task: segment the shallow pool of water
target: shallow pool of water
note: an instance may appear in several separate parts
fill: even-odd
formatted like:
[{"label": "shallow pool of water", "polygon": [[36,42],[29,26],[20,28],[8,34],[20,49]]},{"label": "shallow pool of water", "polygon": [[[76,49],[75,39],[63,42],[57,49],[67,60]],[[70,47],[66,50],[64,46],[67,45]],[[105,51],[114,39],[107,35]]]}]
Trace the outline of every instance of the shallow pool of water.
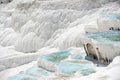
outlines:
[{"label": "shallow pool of water", "polygon": [[[94,67],[90,64],[79,63],[67,62],[62,62],[64,63],[60,63],[58,66],[59,71],[58,69],[59,73],[60,74],[65,76],[69,76],[72,75],[78,71],[82,72],[84,70],[85,71],[86,70],[86,74],[87,73],[89,74],[93,72],[87,71],[89,69],[93,70],[91,69]],[[83,75],[85,75],[85,72],[83,72]]]},{"label": "shallow pool of water", "polygon": [[51,62],[52,63],[56,63],[56,64],[60,62],[60,61],[65,59],[68,58],[69,54],[70,56],[70,50],[65,50],[61,51],[53,53],[46,55],[40,57],[39,60],[41,60],[46,61],[50,63]]},{"label": "shallow pool of water", "polygon": [[52,73],[42,68],[38,67],[31,67],[33,68],[29,68],[26,72],[28,74],[36,76],[50,76]]},{"label": "shallow pool of water", "polygon": [[107,16],[111,19],[119,19],[120,21],[120,14],[114,14]]},{"label": "shallow pool of water", "polygon": [[71,58],[74,59],[84,60],[86,55],[85,53],[74,53],[76,54],[71,54]]},{"label": "shallow pool of water", "polygon": [[105,31],[107,32],[94,33],[85,35],[87,36],[87,37],[95,39],[102,42],[108,42],[113,43],[120,44],[120,31]]},{"label": "shallow pool of water", "polygon": [[26,74],[17,74],[17,75],[9,78],[6,80],[38,80],[34,77]]}]

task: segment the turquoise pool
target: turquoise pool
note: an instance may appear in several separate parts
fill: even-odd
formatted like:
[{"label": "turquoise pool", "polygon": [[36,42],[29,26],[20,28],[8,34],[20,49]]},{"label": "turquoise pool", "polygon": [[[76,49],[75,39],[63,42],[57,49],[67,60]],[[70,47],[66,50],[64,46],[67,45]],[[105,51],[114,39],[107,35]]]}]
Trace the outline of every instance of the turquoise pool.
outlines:
[{"label": "turquoise pool", "polygon": [[120,21],[120,14],[114,14],[107,16],[111,19],[119,19]]},{"label": "turquoise pool", "polygon": [[28,74],[36,76],[50,76],[52,73],[42,68],[38,67],[31,67],[33,68],[29,68],[26,72]]},{"label": "turquoise pool", "polygon": [[67,62],[62,62],[64,63],[60,63],[58,66],[59,71],[58,69],[59,73],[60,74],[65,76],[69,76],[72,75],[78,71],[82,73],[80,74],[87,75],[88,75],[95,72],[95,70],[91,69],[94,67],[90,64],[79,63]]},{"label": "turquoise pool", "polygon": [[85,35],[88,36],[86,37],[92,38],[99,41],[103,42],[107,42],[112,43],[120,44],[120,31],[107,31],[105,32],[93,33]]},{"label": "turquoise pool", "polygon": [[6,80],[38,80],[34,77],[26,74],[17,74],[17,75],[9,78]]},{"label": "turquoise pool", "polygon": [[76,54],[71,54],[71,58],[74,59],[85,60],[85,58],[86,54],[84,53],[74,53]]},{"label": "turquoise pool", "polygon": [[[93,68],[93,65],[88,63],[81,62],[81,61],[85,61],[85,58],[86,54],[84,53],[77,53],[71,54],[71,50],[64,50],[62,51],[61,51],[53,53],[46,55],[41,56],[39,59],[40,60],[42,60],[45,64],[49,63],[48,66],[51,64],[52,64],[56,65],[57,71],[56,71],[59,75],[68,76],[74,75],[74,73],[79,72],[85,76],[96,72],[95,71]],[[39,67],[32,67],[28,69],[25,72],[25,74],[18,74],[13,77],[11,77],[7,80],[38,80],[34,77],[42,77],[40,76],[46,77],[53,76],[51,75],[55,73],[53,72],[51,72],[43,68]],[[71,62],[67,61],[62,61],[61,63],[61,60],[67,59],[70,55],[71,57]],[[75,62],[78,61],[80,62]]]},{"label": "turquoise pool", "polygon": [[39,57],[39,60],[43,60],[48,62],[51,63],[55,63],[56,64],[60,62],[60,61],[65,59],[68,58],[69,54],[70,56],[70,50],[64,50],[62,51],[61,51],[53,53]]}]

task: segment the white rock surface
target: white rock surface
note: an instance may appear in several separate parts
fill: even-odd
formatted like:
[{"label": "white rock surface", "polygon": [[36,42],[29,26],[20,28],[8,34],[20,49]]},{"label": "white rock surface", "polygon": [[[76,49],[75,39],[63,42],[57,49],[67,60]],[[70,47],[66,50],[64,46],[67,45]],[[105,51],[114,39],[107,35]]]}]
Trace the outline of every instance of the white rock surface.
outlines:
[{"label": "white rock surface", "polygon": [[[14,0],[2,8],[1,9],[1,15],[0,17],[2,17],[1,22],[2,29],[0,31],[6,30],[5,29],[5,27],[10,28],[13,33],[11,34],[7,33],[9,32],[1,34],[1,35],[6,34],[7,36],[4,40],[1,36],[0,39],[2,38],[1,45],[6,46],[14,45],[16,50],[22,52],[32,52],[36,51],[44,46],[53,46],[62,49],[66,49],[66,48],[74,46],[77,47],[81,46],[80,37],[79,39],[80,34],[84,34],[86,32],[83,28],[87,25],[93,28],[97,28],[95,25],[97,24],[97,20],[99,17],[99,15],[106,15],[112,13],[118,13],[120,9],[119,8],[119,4],[113,0],[112,1],[108,0],[107,1],[101,0],[96,1],[92,0],[83,0],[85,1],[79,0],[65,0],[67,1],[61,0],[50,0],[46,1],[34,0],[24,0],[22,1],[18,0]],[[104,23],[103,21],[101,24],[100,20],[98,21],[100,25]],[[11,38],[11,39],[9,42],[8,40]],[[29,40],[29,41],[27,40],[28,38]],[[3,20],[6,19],[5,21]]]},{"label": "white rock surface", "polygon": [[[106,28],[102,28],[110,25],[115,26],[119,26],[119,22],[117,19],[117,22],[112,20],[107,19],[108,23],[110,24],[106,24],[106,18],[103,17],[115,13],[119,13],[120,11],[120,1],[118,0],[14,0],[9,3],[7,2],[10,0],[0,0],[0,2],[3,1],[5,2],[1,3],[0,4],[0,47],[1,45],[0,49],[0,58],[2,58],[0,65],[0,70],[5,68],[6,67],[20,65],[29,62],[33,60],[36,60],[37,56],[41,54],[43,55],[45,53],[46,55],[48,51],[52,52],[56,51],[60,49],[66,49],[70,47],[80,47],[81,45],[81,40],[79,36],[86,33],[86,31],[90,32],[96,31],[97,28],[99,30],[98,26],[103,30],[108,30]],[[119,76],[117,76],[120,72],[115,72],[116,76],[113,75],[112,74],[113,71],[117,71],[119,66],[118,64],[118,67],[114,66],[109,70],[108,71],[109,68],[106,69],[105,75],[104,75],[100,78],[90,78],[86,77],[86,78],[81,80],[88,80],[92,79],[97,80],[119,80]],[[10,63],[9,61],[10,56],[12,59]],[[16,59],[16,55],[20,55],[22,56],[18,56]],[[7,48],[12,46],[14,48],[8,48],[10,49]],[[6,66],[2,64],[6,64],[8,66]],[[86,30],[86,25],[87,27],[88,30]],[[26,55],[25,54],[25,53],[30,53]],[[93,30],[91,29],[95,29],[95,30],[91,31]],[[16,62],[15,64],[12,62]],[[8,63],[5,62],[8,61]],[[9,73],[8,76],[10,76]],[[4,80],[6,79],[1,79]]]}]

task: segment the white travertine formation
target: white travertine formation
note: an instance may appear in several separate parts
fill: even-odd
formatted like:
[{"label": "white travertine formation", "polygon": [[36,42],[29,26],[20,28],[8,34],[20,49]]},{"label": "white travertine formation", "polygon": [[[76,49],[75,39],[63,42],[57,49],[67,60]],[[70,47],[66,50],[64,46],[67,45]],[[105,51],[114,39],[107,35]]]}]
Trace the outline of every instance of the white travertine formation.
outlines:
[{"label": "white travertine formation", "polygon": [[[93,78],[89,77],[84,79],[80,78],[83,80],[116,80],[120,80],[119,75],[119,57],[115,58],[115,57],[120,55],[120,45],[112,43],[108,43],[104,42],[105,40],[101,43],[99,41],[89,38],[84,38],[84,40],[81,36],[87,33],[89,34],[95,32],[101,32],[111,30],[115,30],[119,31],[120,29],[120,0],[0,0],[0,71],[4,70],[6,72],[0,72],[0,76],[1,80],[8,80],[4,78],[11,77],[11,73],[12,75],[18,74],[21,69],[22,72],[23,67],[18,69],[16,67],[21,65],[26,64],[32,61],[37,60],[38,57],[47,54],[72,47],[76,48],[77,47],[81,47],[83,42],[87,55],[89,56],[96,59],[102,63],[103,62],[109,62],[114,61],[109,66],[98,75]],[[85,67],[86,66],[81,67],[81,66],[75,64],[75,68],[70,65],[72,65],[76,62],[73,60],[75,60],[79,63],[83,64],[87,63],[87,59],[84,63],[85,58],[85,54],[79,54],[79,51],[75,50],[74,49],[69,57],[68,55],[68,59],[62,60],[63,64],[62,65],[63,69],[61,70],[68,72],[76,72],[76,75],[80,77],[84,75],[87,75],[86,71],[91,74],[92,72],[90,69],[81,71],[84,74],[80,74],[79,69],[75,69],[79,67],[80,69]],[[43,67],[49,70],[54,71],[58,70],[54,64],[49,63],[45,62],[40,59],[39,61],[38,59],[38,65]],[[109,38],[114,39],[119,42],[119,35],[117,35],[117,37],[110,38],[112,37],[106,35],[106,37],[111,37]],[[53,56],[52,60],[62,58],[57,55],[58,56]],[[6,70],[4,69],[12,68],[14,67],[14,69],[9,72],[8,71],[10,70]],[[59,71],[57,71],[58,73],[54,75],[62,79],[63,77],[58,76]],[[71,67],[69,69],[65,69],[66,65]],[[72,64],[70,63],[64,63],[65,61],[72,62]],[[55,80],[50,78],[49,78],[49,80]],[[14,71],[18,72],[18,73],[14,73]]]},{"label": "white travertine formation", "polygon": [[109,32],[97,33],[95,35],[95,33],[85,37],[81,37],[83,38],[81,39],[85,50],[87,55],[88,56],[97,60],[101,62],[101,63],[106,62],[111,62],[115,57],[120,55],[120,49],[119,49],[120,47],[119,38],[120,40],[119,35],[120,35],[119,31],[107,31]]},{"label": "white travertine formation", "polygon": [[0,4],[5,3],[9,3],[14,0],[0,0]]},{"label": "white travertine formation", "polygon": [[[88,32],[92,32],[96,31],[105,26],[99,26],[103,24],[104,23],[100,22],[99,20],[97,24],[97,19],[99,18],[99,14],[102,13],[104,14],[103,10],[107,10],[103,7],[108,7],[108,9],[112,9],[106,5],[102,7],[100,6],[103,4],[105,4],[111,2],[110,0],[105,1],[101,0],[96,1],[94,0],[70,0],[63,1],[65,0],[41,0],[21,0],[23,1],[17,0],[13,0],[13,1],[6,5],[2,10],[1,8],[1,14],[3,17],[0,16],[3,19],[0,19],[1,24],[0,25],[1,27],[12,28],[15,33],[14,35],[17,35],[17,38],[14,37],[12,40],[14,39],[16,40],[12,41],[6,43],[6,41],[8,41],[10,37],[10,35],[7,37],[6,38],[4,42],[1,42],[1,44],[5,46],[11,44],[14,46],[17,51],[24,52],[35,52],[44,46],[52,46],[61,49],[65,49],[74,46],[74,47],[78,47],[81,46],[80,35],[85,33]],[[114,7],[118,7],[116,4],[118,3],[116,2],[112,4]],[[108,12],[116,11],[116,9],[117,8],[115,8]],[[117,9],[118,13],[119,11],[119,9]],[[113,24],[120,25],[115,23]],[[100,10],[97,8],[101,8]],[[6,20],[4,19],[7,18]],[[13,34],[11,34],[12,35],[13,37]],[[29,37],[29,42],[28,40]],[[113,1],[115,0],[111,0]]]}]

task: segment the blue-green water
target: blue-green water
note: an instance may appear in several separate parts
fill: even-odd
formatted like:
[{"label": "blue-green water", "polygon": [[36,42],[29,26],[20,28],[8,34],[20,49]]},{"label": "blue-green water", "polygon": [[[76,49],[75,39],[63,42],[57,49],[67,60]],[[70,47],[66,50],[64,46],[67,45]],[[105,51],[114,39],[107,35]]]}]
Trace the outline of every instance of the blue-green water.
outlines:
[{"label": "blue-green water", "polygon": [[6,80],[38,80],[34,77],[29,75],[23,74],[17,74],[17,75],[9,78]]},{"label": "blue-green water", "polygon": [[45,76],[50,76],[52,73],[42,68],[38,67],[31,67],[33,68],[29,68],[26,72],[28,74],[38,76],[42,76],[40,75]]},{"label": "blue-green water", "polygon": [[[86,69],[90,69],[94,71],[95,72],[92,68],[92,65],[90,64],[78,63],[68,62],[65,62],[61,63],[58,65],[59,73],[63,75],[70,76],[68,75],[73,75],[75,72],[80,71],[80,72]],[[88,72],[88,74],[94,73],[92,71],[90,72],[91,71],[86,71],[86,76]],[[85,75],[85,72],[81,73],[84,75]]]},{"label": "blue-green water", "polygon": [[89,75],[90,74],[97,72],[96,71],[92,69],[84,69],[86,70],[82,70],[80,71],[82,75],[83,74],[85,76]]},{"label": "blue-green water", "polygon": [[74,53],[76,54],[71,54],[71,58],[73,59],[77,59],[84,60],[86,55],[85,53]]},{"label": "blue-green water", "polygon": [[42,58],[42,60],[54,63],[59,63],[60,61],[65,59],[68,58],[69,54],[70,56],[70,50],[64,50],[62,51],[61,51],[53,53],[46,55],[40,57],[39,59],[41,60]]},{"label": "blue-green water", "polygon": [[87,36],[87,37],[95,39],[102,42],[107,42],[111,43],[120,44],[120,31],[107,31],[105,32],[93,33],[85,35]]},{"label": "blue-green water", "polygon": [[[63,60],[67,58],[71,55],[71,58],[75,60],[75,59],[79,60],[78,59],[82,61],[83,60],[85,60],[85,56],[87,56],[83,53],[79,53],[71,54],[71,52],[70,52],[71,50],[64,50],[62,51],[61,51],[45,55],[40,57],[40,60],[44,60],[47,61],[46,64],[49,63],[48,65],[48,67],[51,62],[51,64],[55,63],[53,64],[57,65],[57,70],[58,74],[66,76],[69,76],[74,75],[75,71],[76,73],[77,71],[86,76],[87,75],[91,74],[95,72],[96,71],[92,69],[92,65],[91,64],[87,64],[75,62],[61,62],[61,60]],[[43,77],[51,76],[53,76],[51,75],[55,72],[51,72],[44,69],[40,67],[32,67],[28,69],[24,72],[27,74],[19,74],[15,76],[8,79],[9,80],[38,80],[34,77],[38,77],[45,76]]]},{"label": "blue-green water", "polygon": [[120,14],[114,14],[107,16],[111,19],[119,19],[120,21]]}]

